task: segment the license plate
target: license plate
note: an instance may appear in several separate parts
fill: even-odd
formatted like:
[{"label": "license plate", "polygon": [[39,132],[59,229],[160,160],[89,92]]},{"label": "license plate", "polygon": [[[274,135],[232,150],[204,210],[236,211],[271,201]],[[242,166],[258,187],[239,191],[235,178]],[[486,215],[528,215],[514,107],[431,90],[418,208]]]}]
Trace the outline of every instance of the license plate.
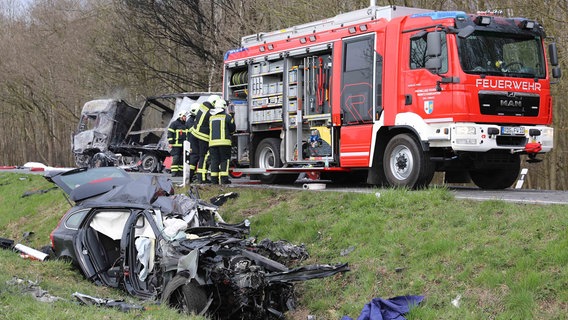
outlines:
[{"label": "license plate", "polygon": [[501,127],[501,134],[504,135],[524,135],[525,133],[525,128],[523,127]]}]

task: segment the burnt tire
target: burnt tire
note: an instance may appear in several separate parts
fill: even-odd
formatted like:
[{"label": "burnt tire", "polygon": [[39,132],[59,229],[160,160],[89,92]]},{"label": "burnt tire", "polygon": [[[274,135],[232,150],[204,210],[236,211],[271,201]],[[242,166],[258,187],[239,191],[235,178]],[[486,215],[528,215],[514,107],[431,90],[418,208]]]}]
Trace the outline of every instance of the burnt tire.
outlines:
[{"label": "burnt tire", "polygon": [[85,167],[89,167],[91,160],[91,156],[86,154],[76,154],[75,157],[75,162],[76,166],[80,168]]},{"label": "burnt tire", "polygon": [[179,310],[179,311],[189,315],[194,314],[200,314],[206,309],[208,301],[206,291],[199,287],[195,281],[191,280],[184,276],[180,275],[176,275],[166,286],[162,294],[162,303]]},{"label": "burnt tire", "polygon": [[469,172],[472,182],[477,186],[482,189],[496,190],[509,188],[515,182],[519,175],[521,169],[520,166],[520,156],[517,154],[511,156],[510,162],[497,168],[484,169],[478,170],[472,170]]},{"label": "burnt tire", "polygon": [[[255,153],[255,163],[258,168],[266,169],[269,168],[281,168],[283,165],[280,156],[280,139],[276,138],[266,138],[259,143]],[[296,180],[298,174],[270,174],[259,174],[258,177],[261,182],[265,184],[292,183]]]},{"label": "burnt tire", "polygon": [[160,164],[157,156],[153,154],[144,154],[141,159],[139,167],[139,170],[142,172],[152,173],[160,171],[158,170]]},{"label": "burnt tire", "polygon": [[383,161],[383,167],[386,180],[389,186],[399,188],[403,188],[418,189],[427,187],[432,180],[435,172],[435,168],[430,160],[428,153],[423,151],[418,141],[409,134],[400,134],[393,137],[386,146]]},{"label": "burnt tire", "polygon": [[93,156],[90,160],[89,167],[92,168],[107,167],[115,165],[111,162],[111,161],[107,156],[107,155],[101,152],[94,155]]}]

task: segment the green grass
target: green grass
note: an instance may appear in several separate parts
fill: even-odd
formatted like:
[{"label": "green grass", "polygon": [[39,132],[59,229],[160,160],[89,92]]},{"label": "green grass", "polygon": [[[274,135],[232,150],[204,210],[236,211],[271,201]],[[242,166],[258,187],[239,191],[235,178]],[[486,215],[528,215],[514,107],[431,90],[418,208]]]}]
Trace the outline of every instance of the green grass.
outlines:
[{"label": "green grass", "polygon": [[[514,204],[498,201],[483,202],[455,200],[450,192],[442,187],[419,191],[397,190],[376,190],[381,195],[348,193],[268,190],[253,188],[229,188],[207,187],[199,189],[203,199],[228,191],[238,191],[239,197],[228,201],[219,211],[228,222],[238,222],[245,218],[252,221],[252,235],[259,238],[284,239],[297,244],[305,244],[311,256],[307,263],[349,263],[351,271],[345,274],[298,284],[299,310],[288,314],[289,319],[305,319],[307,314],[314,314],[320,319],[340,319],[344,314],[356,318],[365,304],[375,297],[388,298],[401,295],[425,295],[425,301],[407,315],[407,319],[564,319],[568,313],[568,206]],[[0,254],[0,267],[4,271],[0,277],[0,318],[9,311],[9,319],[42,319],[57,311],[61,318],[110,319],[131,319],[132,316],[117,311],[76,305],[69,296],[75,291],[114,299],[123,298],[140,304],[135,298],[126,296],[120,291],[94,286],[82,278],[80,272],[60,261],[37,262],[21,259],[17,254],[4,250]],[[59,190],[21,198],[24,191],[46,189],[51,186],[39,176],[0,173],[0,236],[20,241],[23,231],[36,232],[27,245],[38,248],[49,243],[49,234],[69,206]],[[70,300],[49,304],[37,302],[4,284],[13,276],[39,281],[43,289]],[[178,316],[175,312],[162,307],[153,306],[152,310],[137,313],[135,317],[143,319],[164,319]],[[459,309],[450,302],[461,295]],[[341,252],[351,248],[351,252],[342,257]]]}]

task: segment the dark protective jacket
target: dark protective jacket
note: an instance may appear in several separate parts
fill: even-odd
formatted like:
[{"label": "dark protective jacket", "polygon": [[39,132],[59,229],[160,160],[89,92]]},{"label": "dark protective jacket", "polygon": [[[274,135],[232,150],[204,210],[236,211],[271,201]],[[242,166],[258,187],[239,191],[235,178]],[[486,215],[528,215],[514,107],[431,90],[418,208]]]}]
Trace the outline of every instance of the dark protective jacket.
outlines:
[{"label": "dark protective jacket", "polygon": [[205,141],[209,141],[209,131],[210,131],[209,127],[210,109],[213,109],[213,106],[208,102],[203,102],[200,107],[196,115],[195,122],[193,126],[192,133],[195,137],[201,140]]},{"label": "dark protective jacket", "polygon": [[233,117],[230,115],[225,113],[223,109],[216,109],[211,109],[211,114],[209,122],[210,129],[209,142],[209,147],[222,146],[231,146],[231,135],[235,132],[236,128]]},{"label": "dark protective jacket", "polygon": [[185,122],[178,118],[169,125],[168,132],[168,143],[173,147],[183,147],[183,141],[186,140],[186,135],[188,130]]},{"label": "dark protective jacket", "polygon": [[189,115],[191,116],[187,117],[186,123],[185,123],[187,131],[186,132],[186,137],[189,141],[189,136],[191,133],[193,129],[193,125],[194,127],[196,117],[193,115]]}]

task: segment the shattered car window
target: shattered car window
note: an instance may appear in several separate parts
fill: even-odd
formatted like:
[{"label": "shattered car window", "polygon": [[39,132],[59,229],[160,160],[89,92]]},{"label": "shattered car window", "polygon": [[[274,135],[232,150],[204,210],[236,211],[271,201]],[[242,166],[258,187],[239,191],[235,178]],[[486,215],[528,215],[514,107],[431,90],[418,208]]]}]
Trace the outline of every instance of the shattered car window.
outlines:
[{"label": "shattered car window", "polygon": [[78,187],[87,183],[94,183],[99,180],[113,178],[118,178],[129,177],[127,173],[122,170],[117,170],[117,168],[109,167],[102,167],[100,168],[96,168],[96,170],[91,170],[85,171],[81,173],[71,175],[67,175],[63,174],[61,179],[69,189],[74,189]]}]

